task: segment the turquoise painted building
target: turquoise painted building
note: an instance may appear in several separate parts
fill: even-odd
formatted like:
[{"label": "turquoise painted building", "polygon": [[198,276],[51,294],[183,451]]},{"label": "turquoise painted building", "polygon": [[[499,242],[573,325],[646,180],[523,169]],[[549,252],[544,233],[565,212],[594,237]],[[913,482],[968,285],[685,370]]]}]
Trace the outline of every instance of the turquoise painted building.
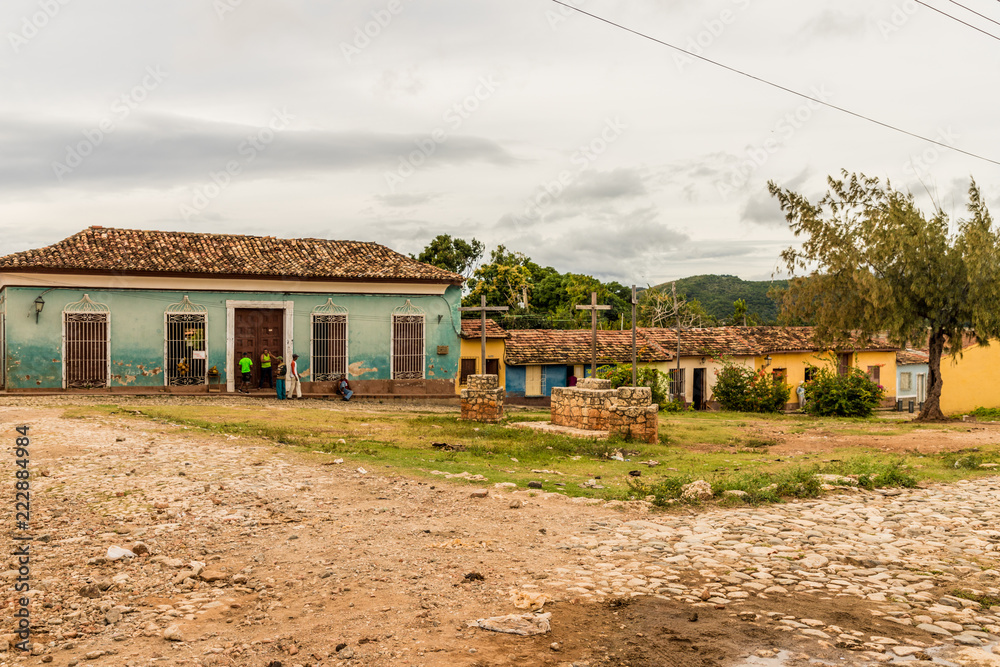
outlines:
[{"label": "turquoise painted building", "polygon": [[268,384],[260,369],[262,355],[283,356],[288,363],[295,353],[305,393],[333,394],[334,380],[345,373],[358,395],[453,395],[460,356],[460,322],[461,276],[413,260],[376,243],[131,230],[92,227],[53,245],[0,258],[0,381],[7,392],[91,390],[121,392],[207,393],[210,388],[233,393],[240,383],[238,360],[247,354],[254,363],[252,385]]}]

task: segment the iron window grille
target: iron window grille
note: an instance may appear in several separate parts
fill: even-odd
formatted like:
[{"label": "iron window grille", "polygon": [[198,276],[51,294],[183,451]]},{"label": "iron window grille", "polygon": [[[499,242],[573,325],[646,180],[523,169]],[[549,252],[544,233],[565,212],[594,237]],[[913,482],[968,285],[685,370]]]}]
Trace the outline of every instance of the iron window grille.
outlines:
[{"label": "iron window grille", "polygon": [[685,396],[685,369],[675,369],[670,369],[670,390],[673,400],[684,400]]},{"label": "iron window grille", "polygon": [[63,349],[64,385],[67,389],[108,387],[110,374],[110,310],[107,305],[92,301],[86,293],[81,300],[67,305],[63,312]]},{"label": "iron window grille", "polygon": [[207,317],[207,310],[205,306],[193,304],[185,294],[181,303],[170,304],[165,311],[165,354],[164,369],[165,381],[168,386],[195,386],[208,384]]},{"label": "iron window grille", "polygon": [[312,377],[314,381],[333,381],[348,373],[348,312],[346,308],[336,305],[330,297],[326,303],[313,309],[311,316],[312,332],[310,357],[313,368]]},{"label": "iron window grille", "polygon": [[391,343],[392,369],[392,379],[423,379],[425,363],[425,314],[407,299],[405,305],[394,310],[392,316],[392,339]]}]

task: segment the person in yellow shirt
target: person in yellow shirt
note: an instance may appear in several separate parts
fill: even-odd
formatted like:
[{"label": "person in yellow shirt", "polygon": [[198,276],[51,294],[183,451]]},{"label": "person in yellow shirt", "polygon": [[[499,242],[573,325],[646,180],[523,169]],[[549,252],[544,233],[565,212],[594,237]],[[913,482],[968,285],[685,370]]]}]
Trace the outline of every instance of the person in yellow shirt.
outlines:
[{"label": "person in yellow shirt", "polygon": [[265,349],[260,358],[260,375],[258,389],[263,389],[264,382],[267,381],[268,389],[273,389],[272,368],[272,358],[269,352],[269,350]]}]

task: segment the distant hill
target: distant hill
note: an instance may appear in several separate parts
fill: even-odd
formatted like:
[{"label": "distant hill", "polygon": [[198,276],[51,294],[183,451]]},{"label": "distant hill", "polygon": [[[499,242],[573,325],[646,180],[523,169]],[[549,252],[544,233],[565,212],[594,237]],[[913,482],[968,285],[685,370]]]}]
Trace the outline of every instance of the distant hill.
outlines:
[{"label": "distant hill", "polygon": [[[788,280],[760,281],[746,281],[731,275],[699,275],[676,280],[678,294],[685,294],[688,300],[698,300],[709,314],[719,320],[732,317],[734,301],[743,298],[747,304],[749,312],[757,314],[765,323],[773,323],[777,320],[779,309],[778,304],[766,295],[771,288],[785,289]],[[670,289],[669,282],[658,287]]]}]

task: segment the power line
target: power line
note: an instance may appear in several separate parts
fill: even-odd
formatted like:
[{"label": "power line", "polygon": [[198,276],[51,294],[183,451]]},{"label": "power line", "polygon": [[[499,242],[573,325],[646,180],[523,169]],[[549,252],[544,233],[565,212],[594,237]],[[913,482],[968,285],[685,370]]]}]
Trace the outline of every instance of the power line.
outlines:
[{"label": "power line", "polygon": [[[932,6],[921,0],[913,0],[918,4],[930,9],[975,30],[1000,42],[1000,38],[996,35],[965,21],[945,12],[942,10]],[[956,1],[954,4],[959,5]],[[960,6],[965,7],[961,5]]]},{"label": "power line", "polygon": [[795,90],[747,72],[686,50],[682,48],[566,3],[559,0],[550,0],[554,3],[612,26],[667,47],[694,58],[698,59],[739,75],[821,105],[894,131],[995,165],[1000,166],[1000,160],[996,160],[959,148],[901,128]]},{"label": "power line", "polygon": [[995,20],[986,15],[981,13],[954,0],[948,0],[953,4],[962,8],[990,22],[1000,26],[1000,21]]}]

